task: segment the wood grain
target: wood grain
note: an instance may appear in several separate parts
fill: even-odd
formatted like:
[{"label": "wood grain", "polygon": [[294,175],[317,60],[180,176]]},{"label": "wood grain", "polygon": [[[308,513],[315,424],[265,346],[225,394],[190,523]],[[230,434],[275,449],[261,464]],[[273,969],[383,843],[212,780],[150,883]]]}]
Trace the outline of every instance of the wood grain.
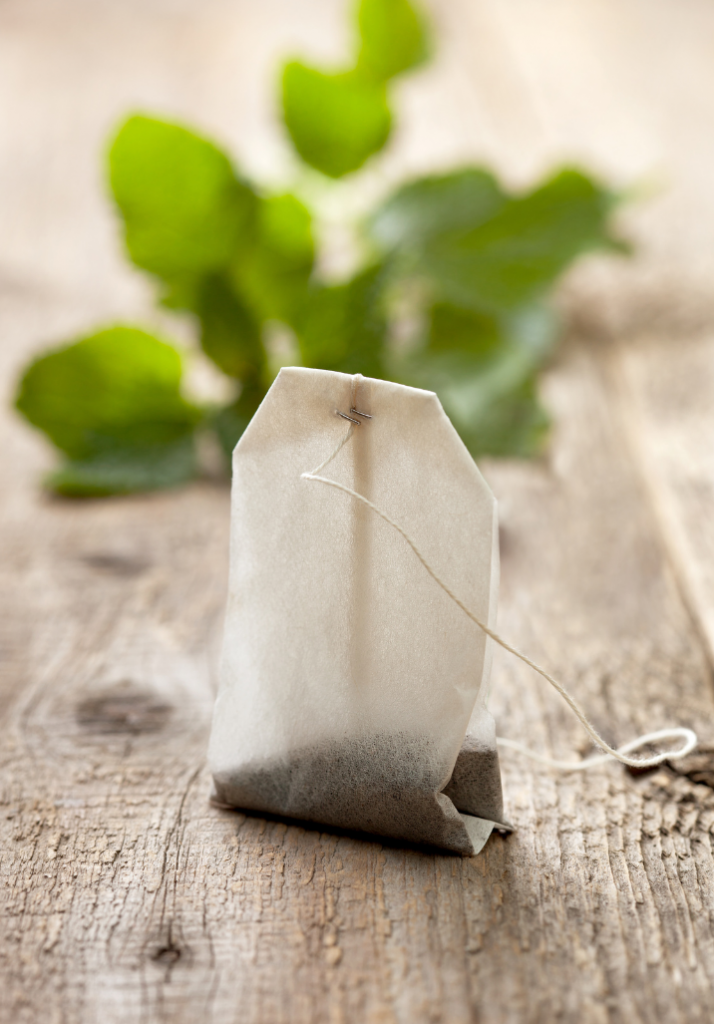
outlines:
[{"label": "wood grain", "polygon": [[714,664],[714,532],[711,527],[711,515],[714,505],[714,338],[708,325],[702,325],[699,330],[681,331],[676,343],[651,329],[646,335],[633,338],[630,344],[619,348],[615,357],[631,434],[647,479],[652,501],[659,518],[663,537],[683,592]]},{"label": "wood grain", "polygon": [[[2,404],[0,616],[0,1022],[194,1022],[257,1024],[473,1022],[709,1022],[714,979],[714,697],[712,692],[711,335],[670,315],[661,331],[636,327],[636,312],[676,302],[680,278],[696,285],[707,259],[692,193],[697,182],[683,175],[670,196],[631,221],[644,249],[633,267],[576,274],[567,300],[575,312],[570,340],[543,385],[556,424],[549,458],[530,464],[489,462],[483,468],[500,501],[503,527],[500,631],[563,678],[611,742],[675,721],[698,730],[704,750],[682,766],[634,777],[616,765],[581,775],[554,774],[504,752],[505,806],[518,832],[490,840],[481,857],[467,860],[213,809],[204,759],[226,582],[228,492],[208,481],[177,493],[77,504],[42,497],[36,481],[51,456]],[[203,121],[260,166],[278,166],[281,146],[267,119],[268,100],[242,88],[292,43],[338,53],[337,6],[324,1],[104,4],[11,0],[0,9],[0,75],[20,99],[3,124],[10,143],[0,164],[7,230],[0,260],[3,396],[30,350],[106,318],[148,316],[148,291],[122,266],[95,170],[99,143],[116,114],[139,102]],[[577,94],[594,119],[589,158],[608,153],[613,173],[628,174],[643,157],[635,144],[618,157],[623,125],[647,111],[646,77],[654,73],[669,37],[693,41],[695,82],[707,83],[705,35],[712,14],[703,2],[649,16],[636,1],[510,4],[433,4],[444,38],[444,55],[421,86],[403,86],[410,138],[395,149],[385,174],[426,163],[435,145],[444,160],[487,154],[515,179],[579,143],[570,105]],[[491,702],[501,733],[563,758],[587,751],[586,739],[556,698],[518,662],[498,654]],[[674,142],[701,137],[674,117],[693,85],[677,71],[661,114],[642,123],[652,152],[670,153]],[[675,282],[663,290],[669,257],[663,241],[680,222]],[[615,95],[605,89],[607,56],[622,81]],[[613,303],[598,320],[581,312]],[[558,33],[567,30],[573,48],[558,48]],[[471,69],[468,42],[484,60]]]}]

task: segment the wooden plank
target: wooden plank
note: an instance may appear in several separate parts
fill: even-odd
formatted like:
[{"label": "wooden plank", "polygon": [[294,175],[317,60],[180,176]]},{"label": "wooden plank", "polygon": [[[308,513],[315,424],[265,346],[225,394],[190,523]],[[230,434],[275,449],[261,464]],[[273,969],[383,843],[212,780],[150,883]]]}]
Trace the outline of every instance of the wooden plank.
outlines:
[{"label": "wooden plank", "polygon": [[[3,959],[10,993],[5,1020],[39,1020],[42,1006],[55,1005],[60,1020],[191,1020],[201,1013],[215,1020],[265,1021],[539,1019],[706,1020],[714,945],[704,907],[714,905],[710,826],[714,820],[712,791],[666,771],[638,781],[616,766],[584,776],[555,776],[505,755],[507,805],[519,831],[507,840],[494,836],[482,857],[472,861],[408,850],[210,809],[203,761],[213,688],[210,654],[223,600],[227,514],[226,494],[199,486],[182,493],[84,505],[27,501],[25,522],[16,527],[30,563],[8,573],[2,610],[32,622],[31,637],[17,669],[3,680],[13,699],[3,721],[2,849]],[[577,346],[549,380],[548,396],[559,423],[551,464],[487,467],[504,512],[503,631],[568,678],[605,734],[618,741],[673,719],[696,726],[709,740],[714,712],[702,650],[668,570],[597,360]],[[583,737],[559,704],[517,665],[499,658],[493,703],[503,732],[564,756],[584,748]]]},{"label": "wooden plank", "polygon": [[[557,775],[504,753],[506,802],[516,835],[492,838],[481,857],[468,861],[212,809],[204,763],[225,584],[228,494],[209,483],[171,494],[78,505],[41,498],[34,483],[48,455],[1,406],[0,531],[4,554],[0,595],[0,992],[0,1021],[163,1022],[464,1021],[709,1021],[714,972],[713,788],[667,769],[636,779],[615,765],[586,775]],[[544,395],[558,423],[551,453],[541,464],[489,463],[484,468],[502,504],[503,570],[501,630],[569,683],[606,737],[617,742],[672,721],[694,726],[711,746],[714,705],[702,632],[709,591],[695,601],[666,542],[651,495],[680,489],[668,445],[688,447],[700,485],[709,470],[705,448],[691,448],[698,409],[683,434],[677,424],[689,397],[676,398],[673,354],[620,354],[577,337],[547,379]],[[6,124],[17,166],[5,159],[0,177],[13,201],[2,259],[4,345],[0,353],[6,390],[30,349],[107,316],[142,314],[148,302],[112,249],[112,226],[90,166],[111,119],[137,98],[213,125],[234,143],[245,124],[267,167],[276,156],[275,139],[244,95],[235,122],[230,59],[244,52],[253,77],[290,34],[328,52],[335,44],[333,4],[251,4],[142,5],[140,34],[130,6],[33,3],[7,3],[0,14],[6,83],[35,82]],[[463,81],[477,93],[493,150],[514,178],[529,171],[517,141],[543,121],[569,139],[560,96],[520,110],[542,81],[563,5],[551,0],[528,21],[524,2],[507,8],[462,2],[435,7],[448,39],[440,70],[425,88],[448,100],[451,43],[467,23],[476,48],[479,29],[507,62],[513,52],[526,70],[522,89],[494,58]],[[515,661],[497,656],[492,703],[501,733],[562,757],[585,751],[584,737],[557,699]],[[673,515],[693,557],[707,528],[701,505],[679,497]],[[422,141],[391,167],[424,161],[432,135],[412,95],[405,95]],[[443,114],[445,136],[463,123],[468,91]],[[685,19],[688,38],[708,24],[703,5],[692,4]],[[596,6],[580,0],[570,25],[590,25]],[[687,365],[699,377],[707,357],[703,346]],[[270,24],[283,19],[285,37],[268,42]],[[532,30],[530,64],[517,45]],[[54,158],[38,160],[38,138]],[[627,0],[628,25],[640,8]],[[592,105],[607,111],[621,96]],[[613,141],[602,126],[602,150]]]},{"label": "wooden plank", "polygon": [[708,648],[710,660],[714,665],[714,534],[711,528],[711,511],[714,506],[714,340],[707,326],[679,333],[676,341],[651,327],[646,334],[615,350],[614,356],[633,444],[644,469],[667,549],[684,595]]}]

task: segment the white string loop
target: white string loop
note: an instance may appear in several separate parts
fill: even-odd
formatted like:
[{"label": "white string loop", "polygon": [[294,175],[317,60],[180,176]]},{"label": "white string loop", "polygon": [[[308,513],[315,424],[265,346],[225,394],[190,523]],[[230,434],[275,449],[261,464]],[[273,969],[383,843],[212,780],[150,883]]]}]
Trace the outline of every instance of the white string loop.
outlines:
[{"label": "white string loop", "polygon": [[[680,749],[657,756],[656,764],[666,760],[673,760],[685,757],[694,750],[697,744],[697,736],[691,729],[684,727],[673,727],[644,735],[617,748],[615,754],[605,753],[587,758],[580,761],[565,761],[550,758],[533,751],[516,741],[500,737],[496,738],[498,746],[511,749],[532,760],[550,767],[565,771],[583,771],[611,761],[615,758],[623,760],[620,756],[652,743],[682,738],[684,742]],[[650,767],[652,762],[649,758],[637,761],[624,761],[636,767]]]},{"label": "white string loop", "polygon": [[[364,496],[337,481],[318,475],[337,455],[353,434],[355,427],[351,424],[346,433],[330,456],[313,471],[301,474],[301,478],[323,484],[343,492],[361,502],[401,535],[430,576],[453,601],[488,637],[518,658],[549,682],[569,706],[593,741],[605,753],[577,762],[557,761],[531,751],[515,741],[498,738],[499,746],[512,749],[543,764],[569,771],[584,770],[614,759],[633,768],[646,768],[687,756],[697,745],[697,735],[690,729],[679,727],[662,730],[638,738],[617,749],[612,748],[597,732],[578,703],[560,682],[480,620],[449,588],[425,559],[411,538],[400,525]],[[684,741],[683,745],[673,751],[664,751],[647,758],[630,758],[627,753],[648,743],[681,737]]]}]

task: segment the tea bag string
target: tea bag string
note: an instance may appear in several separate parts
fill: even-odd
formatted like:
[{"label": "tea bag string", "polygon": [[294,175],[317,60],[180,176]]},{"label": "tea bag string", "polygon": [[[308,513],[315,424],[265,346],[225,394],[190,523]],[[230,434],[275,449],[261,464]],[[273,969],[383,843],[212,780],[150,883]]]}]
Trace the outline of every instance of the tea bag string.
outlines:
[{"label": "tea bag string", "polygon": [[[363,495],[333,479],[319,475],[336,457],[352,436],[358,421],[353,421],[331,455],[312,471],[301,474],[302,479],[318,482],[343,492],[361,502],[401,535],[429,575],[462,611],[489,637],[503,648],[514,655],[549,682],[565,701],[591,738],[605,753],[580,761],[573,762],[553,760],[530,750],[515,741],[498,738],[499,745],[512,749],[536,761],[553,767],[571,771],[588,769],[613,758],[628,766],[635,768],[653,767],[666,761],[685,757],[696,747],[697,735],[690,729],[681,727],[671,728],[641,736],[617,749],[612,748],[598,733],[575,698],[548,672],[504,639],[475,615],[458,597],[438,575],[419,550],[416,544],[399,524]],[[680,738],[684,741],[681,747],[672,751],[664,751],[647,758],[634,758],[627,756],[630,752],[649,743]]]}]

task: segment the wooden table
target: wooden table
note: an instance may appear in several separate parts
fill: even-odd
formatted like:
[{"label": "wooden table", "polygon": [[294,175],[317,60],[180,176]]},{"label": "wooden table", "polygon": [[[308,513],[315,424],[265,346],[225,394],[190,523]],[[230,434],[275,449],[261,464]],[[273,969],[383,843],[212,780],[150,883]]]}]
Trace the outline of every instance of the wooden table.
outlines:
[{"label": "wooden table", "polygon": [[[517,185],[563,159],[585,162],[617,183],[649,186],[624,219],[639,248],[635,261],[588,261],[573,274],[560,294],[569,336],[542,389],[556,422],[549,455],[541,461],[484,463],[503,515],[501,631],[564,680],[612,742],[675,722],[699,731],[702,750],[681,766],[634,777],[617,765],[580,775],[556,773],[503,753],[507,812],[519,830],[466,861],[212,809],[205,758],[225,585],[229,493],[218,483],[123,500],[74,503],[44,497],[36,482],[52,455],[7,409],[17,371],[33,351],[106,321],[138,320],[187,337],[187,329],[152,312],[149,286],[124,265],[99,166],[99,148],[119,114],[138,107],[180,116],[219,136],[250,170],[278,177],[286,149],[270,116],[274,60],[287,51],[339,56],[344,39],[343,4],[332,0],[124,0],[5,0],[0,9],[2,365],[0,664],[0,1022],[313,1024],[317,1022],[707,1022],[714,1019],[714,693],[714,299],[714,7],[704,0],[442,0],[431,4],[442,40],[438,62],[399,88],[402,131],[372,188],[407,171],[483,159]],[[545,684],[512,658],[497,655],[492,705],[502,734],[563,758],[588,750],[584,734]]]}]

